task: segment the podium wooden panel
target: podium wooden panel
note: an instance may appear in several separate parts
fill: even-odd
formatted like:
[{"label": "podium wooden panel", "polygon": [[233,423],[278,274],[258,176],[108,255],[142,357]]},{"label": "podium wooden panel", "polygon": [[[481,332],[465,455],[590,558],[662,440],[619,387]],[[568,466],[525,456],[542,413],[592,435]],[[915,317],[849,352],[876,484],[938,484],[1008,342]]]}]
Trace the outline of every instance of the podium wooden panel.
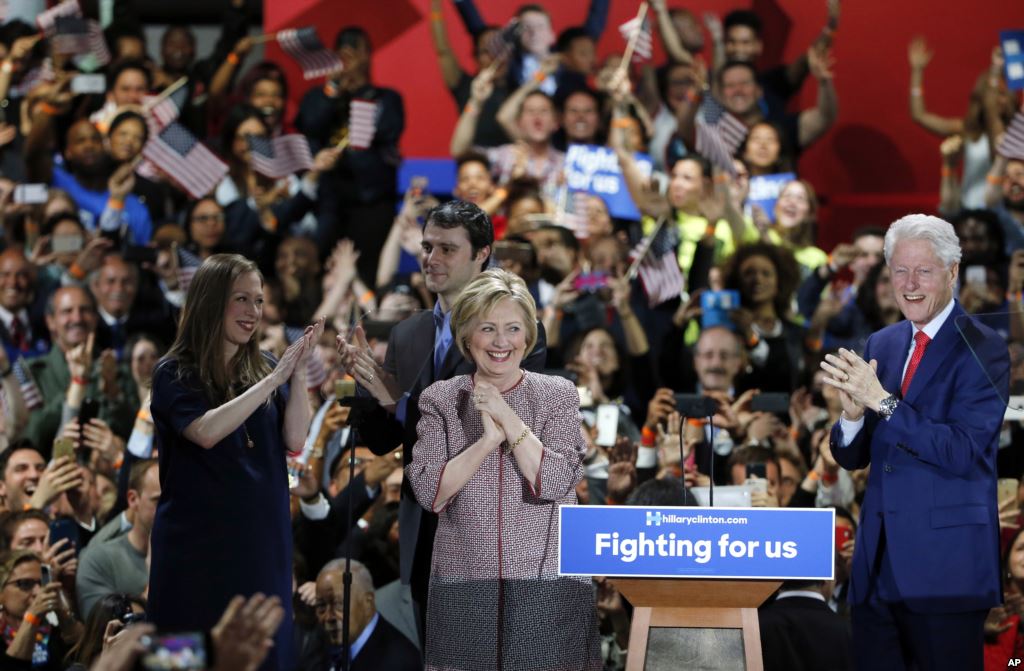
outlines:
[{"label": "podium wooden panel", "polygon": [[620,592],[634,607],[629,643],[626,671],[645,671],[651,628],[709,629],[729,629],[740,630],[746,671],[763,671],[757,609],[781,585],[779,580],[722,580],[694,579],[612,578],[612,582]]}]

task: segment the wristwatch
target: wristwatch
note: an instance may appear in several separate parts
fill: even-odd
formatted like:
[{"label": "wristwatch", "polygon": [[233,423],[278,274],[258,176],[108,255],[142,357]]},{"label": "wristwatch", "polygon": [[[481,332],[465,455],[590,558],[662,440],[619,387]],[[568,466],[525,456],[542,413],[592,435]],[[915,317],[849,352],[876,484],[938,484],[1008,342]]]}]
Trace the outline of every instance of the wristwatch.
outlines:
[{"label": "wristwatch", "polygon": [[899,399],[895,394],[891,394],[879,402],[878,414],[885,419],[889,419],[899,404]]}]

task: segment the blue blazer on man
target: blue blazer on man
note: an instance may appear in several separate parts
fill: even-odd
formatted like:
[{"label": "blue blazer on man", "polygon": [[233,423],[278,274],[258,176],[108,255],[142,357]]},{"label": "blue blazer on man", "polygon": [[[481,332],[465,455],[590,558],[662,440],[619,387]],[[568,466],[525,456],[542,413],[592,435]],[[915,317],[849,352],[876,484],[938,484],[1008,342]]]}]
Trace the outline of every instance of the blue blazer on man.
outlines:
[{"label": "blue blazer on man", "polygon": [[[850,603],[863,603],[868,596],[882,533],[899,596],[911,611],[923,613],[948,613],[987,609],[1001,602],[998,514],[996,495],[996,455],[1009,387],[1009,359],[1006,345],[1000,336],[964,311],[958,302],[926,350],[906,395],[888,421],[868,409],[863,427],[848,447],[842,447],[840,422],[832,428],[831,446],[834,457],[843,467],[852,470],[871,466],[857,537],[850,584]],[[864,360],[876,359],[878,378],[886,391],[899,394],[913,331],[909,320],[878,330],[866,341]]]}]

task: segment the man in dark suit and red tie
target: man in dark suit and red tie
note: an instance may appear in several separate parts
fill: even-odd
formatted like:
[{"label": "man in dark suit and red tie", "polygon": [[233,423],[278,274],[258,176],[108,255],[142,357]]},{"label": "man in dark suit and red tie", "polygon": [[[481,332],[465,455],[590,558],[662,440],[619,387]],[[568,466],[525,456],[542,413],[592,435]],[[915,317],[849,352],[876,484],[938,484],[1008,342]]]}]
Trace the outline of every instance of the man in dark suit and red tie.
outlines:
[{"label": "man in dark suit and red tie", "polygon": [[878,671],[910,669],[982,670],[983,664],[983,624],[988,610],[1001,602],[996,480],[996,455],[1009,384],[1009,359],[1006,344],[996,333],[965,312],[953,297],[962,252],[952,226],[937,217],[911,214],[896,221],[886,234],[884,248],[897,303],[906,320],[880,330],[868,338],[863,359],[847,349],[826,357],[822,367],[828,375],[825,382],[840,390],[844,414],[832,429],[831,448],[836,461],[849,470],[871,467],[857,538],[850,584],[851,615],[857,668]]}]

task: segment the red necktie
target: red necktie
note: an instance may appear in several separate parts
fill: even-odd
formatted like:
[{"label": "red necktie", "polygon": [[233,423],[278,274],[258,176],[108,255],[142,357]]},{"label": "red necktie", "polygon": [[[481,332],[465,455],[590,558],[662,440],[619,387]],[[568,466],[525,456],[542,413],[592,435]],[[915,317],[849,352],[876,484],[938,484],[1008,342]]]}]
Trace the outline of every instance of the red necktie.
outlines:
[{"label": "red necktie", "polygon": [[901,388],[901,394],[905,397],[917,368],[931,339],[923,331],[919,331],[914,335],[915,346],[904,376]]},{"label": "red necktie", "polygon": [[23,351],[27,350],[26,343],[26,334],[25,329],[19,318],[15,316],[11,323],[10,335],[12,342],[16,349]]}]

